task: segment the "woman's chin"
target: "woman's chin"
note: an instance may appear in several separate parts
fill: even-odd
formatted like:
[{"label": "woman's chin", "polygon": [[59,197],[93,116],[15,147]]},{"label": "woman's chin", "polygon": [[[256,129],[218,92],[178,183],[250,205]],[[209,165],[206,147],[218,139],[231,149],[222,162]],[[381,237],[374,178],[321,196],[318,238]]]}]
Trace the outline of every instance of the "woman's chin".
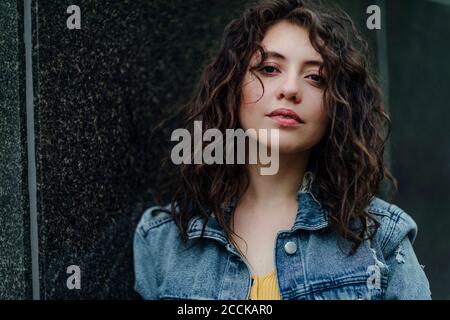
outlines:
[{"label": "woman's chin", "polygon": [[298,154],[302,152],[304,152],[308,150],[308,148],[306,148],[302,145],[300,145],[297,143],[295,144],[287,142],[281,142],[281,141],[278,143],[273,143],[265,144],[260,142],[260,144],[259,145],[263,147],[268,148],[268,150],[277,150],[280,155]]}]

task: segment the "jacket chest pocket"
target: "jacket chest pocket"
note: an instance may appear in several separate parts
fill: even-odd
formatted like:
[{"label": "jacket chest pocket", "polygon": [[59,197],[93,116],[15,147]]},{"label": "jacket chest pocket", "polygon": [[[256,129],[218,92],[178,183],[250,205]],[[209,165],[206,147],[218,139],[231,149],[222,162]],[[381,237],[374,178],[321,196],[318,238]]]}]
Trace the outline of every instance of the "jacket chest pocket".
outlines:
[{"label": "jacket chest pocket", "polygon": [[217,299],[217,291],[214,286],[214,282],[207,279],[203,279],[200,277],[186,277],[182,272],[177,275],[173,275],[166,278],[159,287],[158,292],[158,299],[161,300],[213,300]]},{"label": "jacket chest pocket", "polygon": [[310,289],[309,298],[315,300],[380,300],[384,298],[384,294],[387,286],[387,275],[381,272],[379,273],[374,272],[368,268],[369,269],[366,273],[354,274],[347,276],[321,282],[313,284]]}]

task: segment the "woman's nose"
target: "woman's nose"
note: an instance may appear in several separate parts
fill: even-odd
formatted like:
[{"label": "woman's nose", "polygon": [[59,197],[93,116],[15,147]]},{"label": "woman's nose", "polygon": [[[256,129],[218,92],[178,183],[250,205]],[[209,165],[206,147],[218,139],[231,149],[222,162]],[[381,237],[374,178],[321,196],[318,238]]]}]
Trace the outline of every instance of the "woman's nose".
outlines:
[{"label": "woman's nose", "polygon": [[285,99],[297,104],[301,102],[301,91],[299,82],[297,78],[297,76],[289,76],[291,77],[285,79],[281,84],[278,91],[277,97],[280,101],[281,100]]}]

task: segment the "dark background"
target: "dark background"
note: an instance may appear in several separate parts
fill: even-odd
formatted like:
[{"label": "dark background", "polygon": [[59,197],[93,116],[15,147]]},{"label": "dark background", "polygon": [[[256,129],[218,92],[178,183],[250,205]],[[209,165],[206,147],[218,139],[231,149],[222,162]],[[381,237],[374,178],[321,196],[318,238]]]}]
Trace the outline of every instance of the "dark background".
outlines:
[{"label": "dark background", "polygon": [[[30,237],[30,186],[28,182],[27,140],[25,102],[24,16],[23,1],[3,0],[0,4],[0,65],[2,69],[0,90],[0,299],[32,298],[30,242],[38,241],[40,299],[138,299],[133,290],[132,233],[143,210],[152,204],[152,191],[159,189],[154,183],[161,151],[166,142],[158,139],[150,141],[149,136],[155,125],[188,99],[204,65],[217,48],[224,27],[230,19],[240,14],[247,2],[226,0],[152,1],[80,0],[32,1],[31,7],[35,140],[35,153],[37,185],[38,239]],[[386,104],[392,116],[393,130],[386,158],[399,182],[399,195],[395,202],[413,217],[420,227],[414,247],[430,281],[433,298],[450,299],[450,201],[450,132],[447,124],[450,120],[450,62],[447,54],[450,49],[450,1],[403,0],[389,1],[329,0],[340,5],[350,14],[370,45],[372,52],[371,61],[384,88]],[[366,7],[377,3],[382,9],[382,30],[366,29]],[[81,30],[68,30],[66,8],[73,3],[81,8]],[[66,268],[73,263],[81,268],[81,290],[68,290]]]}]

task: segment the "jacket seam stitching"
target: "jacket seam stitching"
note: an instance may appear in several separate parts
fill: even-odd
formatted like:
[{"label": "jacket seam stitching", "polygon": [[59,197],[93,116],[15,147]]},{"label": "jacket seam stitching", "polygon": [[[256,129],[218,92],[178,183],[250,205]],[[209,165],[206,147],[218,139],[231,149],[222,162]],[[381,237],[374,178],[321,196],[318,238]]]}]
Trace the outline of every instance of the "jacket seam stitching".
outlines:
[{"label": "jacket seam stitching", "polygon": [[398,224],[398,222],[402,213],[401,211],[392,211],[388,210],[391,209],[392,205],[390,205],[387,210],[393,214],[392,218],[390,218],[390,227],[385,237],[381,243],[381,247],[382,251],[384,251],[389,242],[390,242]]},{"label": "jacket seam stitching", "polygon": [[[155,221],[141,225],[140,227],[142,231],[144,238],[147,237],[148,233],[153,229],[155,229],[169,222],[174,222],[172,218],[171,217],[167,217],[157,221]],[[146,228],[143,227],[147,226],[146,227]]]}]

